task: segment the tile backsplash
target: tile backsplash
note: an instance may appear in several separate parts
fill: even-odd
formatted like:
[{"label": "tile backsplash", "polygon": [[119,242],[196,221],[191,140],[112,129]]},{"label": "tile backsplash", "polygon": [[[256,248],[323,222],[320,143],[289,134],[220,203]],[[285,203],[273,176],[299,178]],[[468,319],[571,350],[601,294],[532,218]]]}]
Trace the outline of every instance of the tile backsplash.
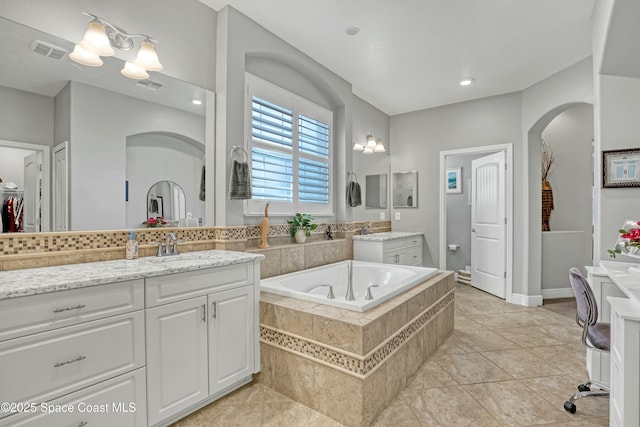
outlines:
[{"label": "tile backsplash", "polygon": [[[50,232],[32,233],[10,233],[0,234],[0,271],[83,262],[88,262],[124,258],[125,254],[124,247],[128,237],[128,230],[98,230],[92,231]],[[258,247],[260,239],[259,225],[248,226],[165,228],[136,229],[141,256],[151,256],[155,254],[156,248],[153,242],[163,242],[167,233],[172,232],[185,243],[180,245],[180,250],[184,252],[212,249],[245,250]],[[336,238],[345,238],[345,233],[350,234],[369,222],[341,222],[322,224],[312,234],[311,241],[324,241],[326,227],[330,225]],[[292,243],[289,233],[289,224],[276,224],[269,227],[268,238],[271,245],[284,245]],[[372,221],[372,231],[391,231],[391,221]]]}]

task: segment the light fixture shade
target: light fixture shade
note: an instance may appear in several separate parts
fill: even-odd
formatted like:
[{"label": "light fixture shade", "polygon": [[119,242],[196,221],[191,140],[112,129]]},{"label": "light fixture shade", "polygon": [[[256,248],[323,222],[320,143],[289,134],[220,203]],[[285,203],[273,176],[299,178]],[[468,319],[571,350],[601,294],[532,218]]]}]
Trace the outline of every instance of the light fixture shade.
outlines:
[{"label": "light fixture shade", "polygon": [[137,66],[148,71],[159,71],[163,69],[163,67],[160,62],[154,46],[152,42],[148,38],[147,40],[142,41],[137,56],[136,60],[134,62]]},{"label": "light fixture shade", "polygon": [[103,62],[99,56],[93,53],[86,50],[78,44],[76,44],[72,53],[69,54],[69,57],[74,61],[80,64],[88,66],[97,67],[103,65]]},{"label": "light fixture shade", "polygon": [[382,139],[377,139],[376,142],[376,146],[373,151],[377,153],[386,152],[385,148],[381,140]]},{"label": "light fixture shade", "polygon": [[367,141],[366,148],[370,148],[373,152],[373,148],[374,150],[376,146],[376,141],[373,135],[368,135],[367,137]]},{"label": "light fixture shade", "polygon": [[109,39],[106,34],[105,27],[100,22],[92,21],[89,25],[88,29],[85,34],[83,40],[78,44],[85,50],[100,56],[113,56],[115,52],[114,51],[110,44]]},{"label": "light fixture shade", "polygon": [[372,154],[374,153],[374,149],[368,146],[364,148],[363,153],[364,154]]},{"label": "light fixture shade", "polygon": [[357,142],[354,142],[353,148],[353,152],[354,151],[362,152],[365,148],[363,145]]},{"label": "light fixture shade", "polygon": [[127,61],[123,69],[121,70],[121,74],[129,78],[141,80],[142,79],[147,79],[151,76],[143,69],[139,67],[135,64],[131,62]]}]

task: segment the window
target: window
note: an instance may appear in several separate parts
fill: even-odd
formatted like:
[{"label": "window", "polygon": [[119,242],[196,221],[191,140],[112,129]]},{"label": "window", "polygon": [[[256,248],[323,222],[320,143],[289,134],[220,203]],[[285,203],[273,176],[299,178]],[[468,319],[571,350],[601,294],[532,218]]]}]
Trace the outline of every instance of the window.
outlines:
[{"label": "window", "polygon": [[292,214],[299,212],[326,215],[333,213],[332,183],[331,169],[332,159],[332,112],[251,75],[247,75],[248,112],[247,125],[252,177],[252,199],[247,202],[246,214],[262,214],[266,201],[270,203],[270,212],[274,214]]}]

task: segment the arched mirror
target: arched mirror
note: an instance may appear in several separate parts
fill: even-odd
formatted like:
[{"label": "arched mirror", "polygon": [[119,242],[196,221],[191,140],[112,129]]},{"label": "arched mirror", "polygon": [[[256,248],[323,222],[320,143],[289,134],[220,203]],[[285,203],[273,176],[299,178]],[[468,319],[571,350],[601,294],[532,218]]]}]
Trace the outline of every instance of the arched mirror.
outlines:
[{"label": "arched mirror", "polygon": [[159,181],[150,188],[147,195],[147,218],[153,218],[162,217],[167,221],[177,221],[182,218],[186,218],[186,203],[185,194],[180,185],[172,181]]}]

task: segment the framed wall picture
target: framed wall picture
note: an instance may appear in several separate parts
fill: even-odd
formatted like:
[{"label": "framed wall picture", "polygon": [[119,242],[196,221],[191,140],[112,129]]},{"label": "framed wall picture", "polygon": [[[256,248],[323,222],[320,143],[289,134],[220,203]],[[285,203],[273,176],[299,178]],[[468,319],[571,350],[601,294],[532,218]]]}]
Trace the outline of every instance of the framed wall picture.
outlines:
[{"label": "framed wall picture", "polygon": [[603,183],[603,188],[640,187],[640,149],[626,149],[622,150],[602,151]]},{"label": "framed wall picture", "polygon": [[446,194],[457,193],[462,193],[462,186],[461,167],[446,168]]}]

